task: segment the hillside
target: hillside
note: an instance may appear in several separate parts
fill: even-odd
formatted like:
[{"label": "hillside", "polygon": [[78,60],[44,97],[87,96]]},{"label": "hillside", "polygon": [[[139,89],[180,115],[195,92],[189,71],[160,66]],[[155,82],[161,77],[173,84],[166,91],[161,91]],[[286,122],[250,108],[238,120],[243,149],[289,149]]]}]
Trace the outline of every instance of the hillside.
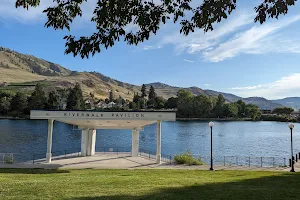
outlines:
[{"label": "hillside", "polygon": [[[134,92],[140,92],[141,87],[136,85],[131,84],[116,80],[106,76],[98,72],[80,72],[72,71],[60,65],[38,58],[34,56],[20,53],[6,48],[0,47],[0,84],[6,82],[5,87],[0,88],[2,90],[9,90],[14,92],[21,91],[29,94],[34,88],[34,85],[38,82],[42,82],[47,92],[56,88],[66,88],[73,87],[77,81],[81,83],[84,96],[86,97],[93,93],[96,98],[101,99],[107,98],[110,90],[114,92],[115,97],[121,96],[126,99],[132,100]],[[157,94],[166,99],[170,97],[175,97],[179,89],[186,89],[191,91],[195,95],[202,95],[215,96],[222,94],[225,98],[227,102],[234,102],[241,99],[247,103],[252,103],[264,109],[272,109],[284,105],[289,106],[289,102],[294,101],[298,106],[300,103],[300,98],[296,99],[288,99],[271,101],[260,97],[242,98],[232,94],[209,90],[204,90],[198,87],[192,87],[184,88],[173,86],[158,82],[147,84],[146,85],[148,89],[152,85],[155,89]]]},{"label": "hillside", "polygon": [[276,103],[273,102],[264,98],[260,97],[250,97],[248,98],[244,98],[242,99],[245,103],[250,104],[254,104],[261,108],[261,109],[270,110],[271,110],[277,107],[283,107],[283,105]]},{"label": "hillside", "polygon": [[91,92],[94,93],[95,97],[101,99],[107,98],[110,90],[113,90],[116,97],[121,96],[126,99],[132,99],[133,93],[139,91],[139,87],[121,82],[110,78],[96,72],[74,72],[59,65],[30,55],[20,53],[6,48],[0,47],[0,83],[6,82],[8,86],[0,88],[3,90],[21,91],[30,93],[34,88],[32,85],[34,85],[38,82],[42,82],[47,92],[55,88],[66,88],[73,87],[76,82],[80,82],[85,96],[89,96]]},{"label": "hillside", "polygon": [[211,90],[204,90],[205,94],[208,95],[216,96],[220,94],[222,94],[227,101],[230,102],[235,102],[239,100],[240,100],[244,99],[240,97],[232,94],[220,92],[215,91]]},{"label": "hillside", "polygon": [[299,109],[300,107],[300,97],[289,97],[287,98],[275,100],[272,100],[272,102],[281,104],[285,106],[294,108],[295,109]]},{"label": "hillside", "polygon": [[[226,93],[210,90],[202,90],[201,88],[195,87],[182,88],[168,85],[163,83],[158,82],[147,84],[146,84],[147,87],[151,87],[149,86],[152,85],[154,86],[158,94],[159,95],[168,98],[172,96],[176,96],[177,93],[179,89],[184,89],[189,90],[195,95],[196,95],[219,96],[217,95],[222,94],[223,95],[227,102],[235,102],[239,100],[242,100],[248,104],[253,104],[258,106],[262,109],[271,109],[271,110],[277,107],[281,107],[284,105],[289,107],[289,105],[287,104],[282,104],[278,102],[274,102],[261,97],[255,97],[243,98],[232,94]],[[300,104],[300,97],[299,100],[299,106]]]},{"label": "hillside", "polygon": [[35,57],[31,55],[28,55],[16,52],[6,48],[0,47],[0,67],[2,68],[18,70],[44,76],[51,76],[70,75],[71,71],[57,64],[38,58]]}]

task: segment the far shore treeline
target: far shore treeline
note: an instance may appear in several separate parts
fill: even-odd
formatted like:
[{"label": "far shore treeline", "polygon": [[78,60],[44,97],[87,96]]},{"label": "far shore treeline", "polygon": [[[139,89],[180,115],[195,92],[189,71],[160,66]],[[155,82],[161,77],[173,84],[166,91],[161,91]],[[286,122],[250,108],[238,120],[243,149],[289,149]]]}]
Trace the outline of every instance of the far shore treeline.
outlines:
[{"label": "far shore treeline", "polygon": [[[0,92],[0,113],[2,116],[6,116],[26,118],[30,114],[30,110],[105,110],[113,110],[117,111],[124,110],[177,110],[177,118],[186,119],[218,119],[237,120],[242,119],[247,120],[296,121],[290,116],[294,109],[285,107],[283,108],[276,108],[271,115],[262,115],[262,114],[258,106],[251,104],[247,104],[241,100],[234,102],[226,102],[224,97],[220,94],[217,96],[211,96],[201,95],[195,96],[189,91],[183,89],[179,90],[176,97],[172,97],[167,100],[157,95],[153,86],[150,87],[148,92],[144,83],[141,89],[141,93],[135,93],[132,101],[125,100],[121,97],[115,98],[112,91],[110,91],[108,98],[104,100],[98,99],[93,99],[94,97],[91,93],[89,98],[84,99],[80,84],[78,82],[73,88],[65,89],[56,89],[47,93],[43,89],[43,85],[39,83],[35,85],[35,90],[28,96],[21,92],[15,94],[4,91]],[[104,103],[108,104],[113,102],[113,106],[104,108],[99,107],[100,103]],[[86,103],[87,99],[89,103]]]}]

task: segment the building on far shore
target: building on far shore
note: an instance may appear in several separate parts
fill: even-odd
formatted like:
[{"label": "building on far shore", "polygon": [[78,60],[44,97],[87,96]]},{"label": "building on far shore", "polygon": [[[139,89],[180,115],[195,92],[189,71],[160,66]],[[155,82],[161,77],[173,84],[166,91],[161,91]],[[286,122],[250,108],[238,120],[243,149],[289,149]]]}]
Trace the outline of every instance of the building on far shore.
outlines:
[{"label": "building on far shore", "polygon": [[59,105],[59,109],[64,110],[66,109],[67,105],[67,99],[65,98],[61,98],[60,101]]},{"label": "building on far shore", "polygon": [[109,108],[118,107],[122,107],[122,105],[117,104],[113,102],[106,103],[103,101],[101,101],[97,103],[96,106],[96,107],[101,108]]},{"label": "building on far shore", "polygon": [[295,110],[297,111],[292,112],[291,116],[295,118],[299,118],[300,114],[300,111],[299,110]]},{"label": "building on far shore", "polygon": [[87,109],[94,109],[95,108],[95,104],[93,99],[91,98],[89,98],[85,100],[85,105]]}]

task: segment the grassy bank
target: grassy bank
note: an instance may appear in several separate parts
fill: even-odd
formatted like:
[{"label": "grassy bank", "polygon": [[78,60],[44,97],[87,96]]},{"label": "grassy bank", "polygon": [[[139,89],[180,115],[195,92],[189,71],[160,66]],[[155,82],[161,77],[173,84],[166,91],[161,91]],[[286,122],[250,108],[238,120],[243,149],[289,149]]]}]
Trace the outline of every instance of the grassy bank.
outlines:
[{"label": "grassy bank", "polygon": [[0,199],[60,199],[71,200],[110,199],[114,200],[125,199],[161,199],[165,200],[170,199],[193,199],[210,200],[214,199],[245,200],[269,199],[276,200],[289,199],[294,200],[299,198],[300,178],[300,173],[266,172],[242,171],[212,171],[176,170],[76,170],[54,171],[33,169],[31,170],[18,170],[0,169]]}]

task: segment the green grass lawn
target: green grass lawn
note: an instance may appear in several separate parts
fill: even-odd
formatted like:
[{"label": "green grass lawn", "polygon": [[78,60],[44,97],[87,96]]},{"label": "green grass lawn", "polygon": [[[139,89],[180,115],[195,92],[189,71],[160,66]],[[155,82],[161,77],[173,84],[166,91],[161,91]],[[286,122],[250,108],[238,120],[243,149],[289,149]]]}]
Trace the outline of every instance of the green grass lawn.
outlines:
[{"label": "green grass lawn", "polygon": [[61,199],[71,200],[110,199],[151,199],[155,200],[160,199],[178,199],[213,200],[217,199],[240,200],[247,200],[251,199],[256,200],[285,200],[289,199],[296,200],[300,198],[300,173],[266,172],[240,171],[213,171],[179,170],[156,170],[152,169],[140,170],[97,170],[93,169],[87,170],[62,170],[16,169],[0,169],[0,199]]}]

